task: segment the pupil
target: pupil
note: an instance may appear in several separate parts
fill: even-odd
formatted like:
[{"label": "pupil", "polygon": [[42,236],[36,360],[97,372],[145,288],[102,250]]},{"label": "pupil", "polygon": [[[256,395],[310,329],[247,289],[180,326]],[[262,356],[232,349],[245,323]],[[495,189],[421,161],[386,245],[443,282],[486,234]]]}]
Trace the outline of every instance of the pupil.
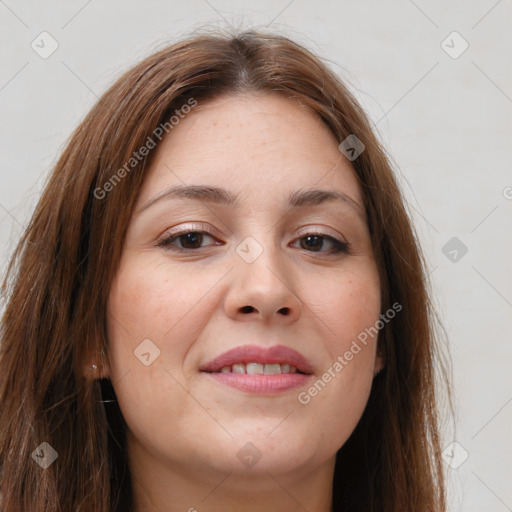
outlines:
[{"label": "pupil", "polygon": [[185,234],[182,238],[186,241],[181,245],[185,248],[191,248],[187,246],[190,244],[194,246],[201,243],[202,239],[202,235],[200,233],[194,232],[193,232]]},{"label": "pupil", "polygon": [[[316,245],[317,246],[316,248],[320,249],[322,245],[321,241],[319,240],[322,238],[321,237],[317,235],[308,235],[305,240],[308,247],[309,248],[315,248],[315,243],[311,244],[309,243],[313,240],[317,242]],[[320,244],[317,243],[320,241],[320,243]]]}]

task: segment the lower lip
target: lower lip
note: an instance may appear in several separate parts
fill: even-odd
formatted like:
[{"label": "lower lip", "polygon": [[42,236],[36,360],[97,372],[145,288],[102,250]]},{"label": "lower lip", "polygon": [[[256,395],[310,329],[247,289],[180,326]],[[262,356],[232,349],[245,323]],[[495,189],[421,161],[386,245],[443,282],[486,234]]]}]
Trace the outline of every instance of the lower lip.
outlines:
[{"label": "lower lip", "polygon": [[275,394],[299,387],[305,385],[311,376],[310,374],[293,373],[272,375],[223,373],[216,373],[204,372],[217,382],[245,392],[260,394]]}]

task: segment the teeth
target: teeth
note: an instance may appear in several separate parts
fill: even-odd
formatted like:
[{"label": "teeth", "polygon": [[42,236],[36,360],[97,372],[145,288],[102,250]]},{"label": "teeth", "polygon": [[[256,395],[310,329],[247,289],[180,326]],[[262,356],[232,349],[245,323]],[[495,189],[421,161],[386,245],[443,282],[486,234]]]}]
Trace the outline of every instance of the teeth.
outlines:
[{"label": "teeth", "polygon": [[246,366],[246,373],[249,374],[263,374],[264,372],[264,367],[265,365],[257,363],[248,363]]},{"label": "teeth", "polygon": [[263,373],[266,375],[270,375],[281,374],[281,365],[279,364],[265,364],[263,369]]},{"label": "teeth", "polygon": [[249,363],[246,364],[242,363],[238,363],[231,366],[223,366],[217,373],[251,374],[253,375],[257,374],[262,375],[275,375],[289,373],[297,373],[297,368],[287,364],[269,363],[271,364]]},{"label": "teeth", "polygon": [[245,366],[244,364],[234,364],[232,367],[232,372],[234,373],[241,374],[246,373]]}]

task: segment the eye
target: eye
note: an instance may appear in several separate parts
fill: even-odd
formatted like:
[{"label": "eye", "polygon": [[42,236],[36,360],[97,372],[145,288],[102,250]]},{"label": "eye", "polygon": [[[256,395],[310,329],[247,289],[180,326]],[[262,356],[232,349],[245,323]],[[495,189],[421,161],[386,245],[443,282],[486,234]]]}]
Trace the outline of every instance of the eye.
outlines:
[{"label": "eye", "polygon": [[[320,252],[333,254],[342,253],[350,253],[350,247],[349,243],[337,239],[328,235],[317,233],[307,233],[297,240],[302,248],[312,252]],[[327,251],[321,249],[325,246],[325,242],[332,247]]]},{"label": "eye", "polygon": [[[204,231],[192,230],[184,230],[179,232],[168,235],[166,237],[159,241],[157,245],[166,249],[166,250],[183,251],[195,250],[200,249],[205,238],[215,239],[211,235]],[[217,243],[209,245],[219,245]],[[177,241],[179,245],[175,245]]]},{"label": "eye", "polygon": [[[199,230],[186,229],[173,233],[167,233],[156,245],[170,251],[183,252],[195,251],[210,245],[221,245],[212,235],[205,231]],[[332,254],[345,253],[350,253],[350,244],[326,234],[318,233],[307,233],[295,241],[300,243],[300,248],[312,252],[316,252]],[[206,239],[214,240],[214,243],[203,245]],[[328,249],[324,251],[326,244]]]}]

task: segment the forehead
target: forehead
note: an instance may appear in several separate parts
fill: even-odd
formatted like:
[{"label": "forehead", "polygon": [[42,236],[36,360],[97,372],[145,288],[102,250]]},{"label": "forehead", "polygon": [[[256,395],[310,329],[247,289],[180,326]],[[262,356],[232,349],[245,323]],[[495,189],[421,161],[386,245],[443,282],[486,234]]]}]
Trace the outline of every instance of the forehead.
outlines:
[{"label": "forehead", "polygon": [[360,190],[354,170],[338,149],[339,142],[318,115],[296,100],[269,93],[246,93],[226,96],[197,105],[189,114],[183,116],[158,146],[139,201],[146,201],[164,188],[174,185],[208,185],[226,188],[249,200],[258,197],[278,201],[299,189],[326,188],[340,190],[361,204]]}]

